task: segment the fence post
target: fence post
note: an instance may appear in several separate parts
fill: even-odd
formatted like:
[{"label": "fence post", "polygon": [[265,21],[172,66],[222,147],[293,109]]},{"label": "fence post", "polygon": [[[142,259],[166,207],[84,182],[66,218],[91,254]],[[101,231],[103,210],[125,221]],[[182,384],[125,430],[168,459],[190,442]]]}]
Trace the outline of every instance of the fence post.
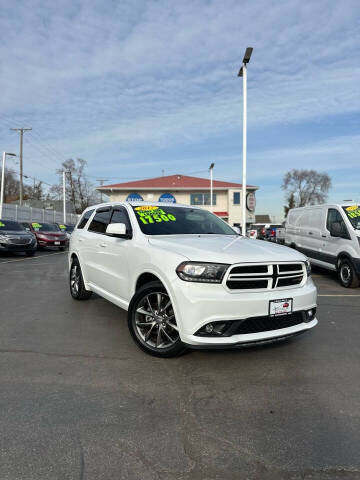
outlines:
[{"label": "fence post", "polygon": [[15,208],[15,219],[17,222],[18,218],[18,206],[16,203]]},{"label": "fence post", "polygon": [[42,214],[43,220],[41,221],[45,222],[45,209],[42,209]]},{"label": "fence post", "polygon": [[34,221],[33,220],[33,209],[34,208],[30,207],[30,222]]}]

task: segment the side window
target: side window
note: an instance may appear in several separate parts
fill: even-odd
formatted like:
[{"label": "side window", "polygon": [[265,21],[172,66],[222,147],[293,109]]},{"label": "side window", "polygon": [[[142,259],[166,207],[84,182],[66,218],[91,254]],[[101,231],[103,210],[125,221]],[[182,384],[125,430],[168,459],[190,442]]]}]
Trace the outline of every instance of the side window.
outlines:
[{"label": "side window", "polygon": [[113,211],[110,223],[123,223],[126,225],[126,229],[127,233],[131,233],[131,224],[126,209],[123,207],[115,207]]},{"label": "side window", "polygon": [[344,221],[340,213],[337,209],[332,209],[331,207],[328,211],[327,220],[326,226],[327,230],[331,231],[331,225],[334,223],[338,223],[340,226],[340,236],[344,238],[349,238],[349,235]]},{"label": "side window", "polygon": [[77,229],[83,229],[94,211],[94,209],[88,211],[86,211],[82,217],[78,224]]},{"label": "side window", "polygon": [[88,230],[95,233],[105,234],[106,230],[107,227],[110,221],[111,213],[110,207],[109,209],[105,210],[100,209],[96,213],[94,217],[89,226]]}]

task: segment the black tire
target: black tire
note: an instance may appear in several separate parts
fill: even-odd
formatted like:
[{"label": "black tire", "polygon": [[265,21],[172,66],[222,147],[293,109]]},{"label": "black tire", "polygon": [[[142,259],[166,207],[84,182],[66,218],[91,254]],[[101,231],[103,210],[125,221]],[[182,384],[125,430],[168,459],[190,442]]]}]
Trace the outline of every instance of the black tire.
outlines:
[{"label": "black tire", "polygon": [[25,254],[26,252],[26,256],[31,257],[35,255],[36,251],[34,250],[30,251],[26,251]]},{"label": "black tire", "polygon": [[338,264],[338,274],[341,285],[347,288],[355,288],[359,286],[360,280],[357,274],[353,264],[349,259],[345,258],[340,260]]},{"label": "black tire", "polygon": [[57,248],[59,248],[59,251],[65,251],[65,247],[61,246]]},{"label": "black tire", "polygon": [[90,298],[93,292],[85,289],[83,278],[80,265],[78,260],[74,259],[71,265],[69,277],[69,284],[71,296],[76,300],[86,300]]},{"label": "black tire", "polygon": [[[182,355],[188,348],[181,342],[172,306],[166,290],[160,282],[155,281],[147,284],[140,288],[135,294],[130,303],[128,314],[128,326],[133,339],[142,350],[151,355],[164,358],[169,358]],[[145,313],[139,312],[141,308]]]}]

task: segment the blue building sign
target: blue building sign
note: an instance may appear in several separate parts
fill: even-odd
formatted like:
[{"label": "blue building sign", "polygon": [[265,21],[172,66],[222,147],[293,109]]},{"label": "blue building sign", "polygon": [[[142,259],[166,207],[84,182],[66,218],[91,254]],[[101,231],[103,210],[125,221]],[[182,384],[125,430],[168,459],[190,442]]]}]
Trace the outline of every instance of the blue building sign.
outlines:
[{"label": "blue building sign", "polygon": [[159,202],[176,203],[176,199],[175,198],[172,194],[168,193],[163,193],[159,198]]},{"label": "blue building sign", "polygon": [[131,193],[127,196],[126,201],[133,202],[139,201],[143,201],[143,199],[139,193],[134,192],[132,193]]}]

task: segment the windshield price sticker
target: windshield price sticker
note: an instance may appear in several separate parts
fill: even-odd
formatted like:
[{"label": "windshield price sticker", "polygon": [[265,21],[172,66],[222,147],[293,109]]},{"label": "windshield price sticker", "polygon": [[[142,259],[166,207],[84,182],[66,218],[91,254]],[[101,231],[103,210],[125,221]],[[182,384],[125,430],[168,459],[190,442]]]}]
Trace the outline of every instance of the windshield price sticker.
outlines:
[{"label": "windshield price sticker", "polygon": [[164,210],[154,206],[143,206],[139,207],[136,207],[135,210],[141,221],[144,225],[151,223],[151,224],[171,221],[176,221],[176,217],[174,215],[166,213]]},{"label": "windshield price sticker", "polygon": [[347,216],[350,218],[355,218],[360,217],[360,208],[357,206],[350,206],[352,207],[347,207],[346,210]]},{"label": "windshield price sticker", "polygon": [[5,224],[4,223],[0,221],[0,227],[5,227]]}]

